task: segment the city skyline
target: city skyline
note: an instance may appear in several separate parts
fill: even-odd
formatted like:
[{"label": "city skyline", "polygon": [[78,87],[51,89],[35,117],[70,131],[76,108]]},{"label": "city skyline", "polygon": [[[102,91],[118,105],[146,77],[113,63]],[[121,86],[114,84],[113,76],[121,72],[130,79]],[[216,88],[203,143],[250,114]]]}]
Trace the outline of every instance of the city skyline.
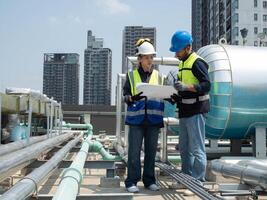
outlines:
[{"label": "city skyline", "polygon": [[[58,53],[78,53],[80,56],[80,77],[83,77],[84,66],[83,62],[84,58],[83,54],[86,44],[87,31],[91,30],[99,37],[105,40],[104,45],[112,50],[112,104],[114,105],[116,78],[116,74],[121,72],[122,46],[122,32],[125,26],[135,26],[156,27],[157,31],[157,48],[158,56],[174,56],[169,50],[171,35],[178,29],[182,29],[191,31],[191,1],[186,1],[169,0],[168,3],[164,2],[133,0],[126,1],[116,0],[99,0],[55,1],[49,0],[45,2],[37,0],[20,1],[18,0],[4,0],[0,2],[0,41],[1,45],[0,52],[1,65],[0,86],[0,91],[4,92],[6,87],[15,87],[30,88],[42,91],[43,59],[43,54],[47,52]],[[83,82],[81,78],[80,83],[80,103],[82,103],[83,96],[82,95]]]}]

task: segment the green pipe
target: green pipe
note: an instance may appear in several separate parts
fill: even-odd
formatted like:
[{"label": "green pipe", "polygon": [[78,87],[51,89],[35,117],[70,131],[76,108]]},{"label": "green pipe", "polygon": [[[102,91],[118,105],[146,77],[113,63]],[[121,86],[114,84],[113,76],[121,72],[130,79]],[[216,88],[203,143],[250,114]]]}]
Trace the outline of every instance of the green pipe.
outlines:
[{"label": "green pipe", "polygon": [[84,133],[85,136],[93,135],[93,126],[90,124],[74,124],[68,123],[61,126],[64,126],[62,127],[70,128],[83,129],[87,129],[87,132]]},{"label": "green pipe", "polygon": [[89,151],[92,152],[96,152],[101,154],[103,160],[114,161],[120,161],[122,160],[120,156],[117,156],[109,154],[104,148],[102,144],[98,141],[89,141],[90,145],[88,146],[90,146]]},{"label": "green pipe", "polygon": [[181,163],[181,157],[179,156],[170,156],[169,154],[168,159],[168,161],[173,162],[171,163],[177,164]]},{"label": "green pipe", "polygon": [[64,171],[61,180],[61,182],[58,188],[54,197],[53,196],[53,200],[63,200],[61,199],[68,200],[75,200],[78,193],[80,184],[81,184],[83,177],[83,172],[84,164],[87,158],[87,154],[88,154],[91,137],[89,135],[82,143],[81,149],[80,150],[73,161],[70,167],[65,170]]}]

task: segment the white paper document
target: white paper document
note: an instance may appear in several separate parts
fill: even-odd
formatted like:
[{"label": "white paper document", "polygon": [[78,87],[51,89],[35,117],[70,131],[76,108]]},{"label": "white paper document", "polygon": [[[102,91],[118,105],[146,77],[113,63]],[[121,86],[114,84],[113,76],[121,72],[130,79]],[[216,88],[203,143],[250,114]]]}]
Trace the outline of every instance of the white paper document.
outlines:
[{"label": "white paper document", "polygon": [[146,83],[138,83],[136,87],[137,91],[137,93],[142,92],[143,92],[142,96],[147,96],[149,98],[158,98],[162,99],[166,98],[170,98],[171,95],[177,92],[173,86],[157,85],[153,85]]}]

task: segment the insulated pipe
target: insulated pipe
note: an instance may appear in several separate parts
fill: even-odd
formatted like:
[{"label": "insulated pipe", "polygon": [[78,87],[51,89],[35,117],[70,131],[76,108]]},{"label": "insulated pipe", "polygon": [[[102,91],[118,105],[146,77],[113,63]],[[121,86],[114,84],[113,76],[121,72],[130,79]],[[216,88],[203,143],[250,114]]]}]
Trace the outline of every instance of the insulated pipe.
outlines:
[{"label": "insulated pipe", "polygon": [[58,123],[60,123],[60,127],[59,134],[62,134],[62,123],[63,119],[62,110],[62,106],[60,101],[59,106],[59,118],[60,122]]},{"label": "insulated pipe", "polygon": [[63,127],[72,128],[78,128],[79,129],[80,128],[85,129],[85,128],[89,130],[89,129],[92,130],[93,128],[91,124],[73,124],[69,123],[64,125],[63,126]]},{"label": "insulated pipe", "polygon": [[117,74],[117,79],[116,96],[116,136],[119,143],[120,145],[121,143],[121,133],[122,115],[122,80],[126,78],[126,75],[124,74]]},{"label": "insulated pipe", "polygon": [[266,169],[255,168],[255,166],[245,165],[233,164],[225,162],[221,160],[216,159],[211,162],[211,170],[216,174],[222,175],[222,176],[234,178],[240,180],[240,182],[243,182],[250,185],[256,186],[260,186],[262,189],[267,190],[267,169]]},{"label": "insulated pipe", "polygon": [[5,156],[0,157],[0,182],[14,172],[14,169],[18,170],[19,165],[24,165],[25,167],[24,163],[30,162],[34,160],[43,152],[67,140],[73,136],[75,134],[71,133],[67,133],[62,135],[54,137],[30,146],[18,151],[12,153]]},{"label": "insulated pipe", "polygon": [[46,126],[47,132],[47,138],[49,138],[49,134],[50,130],[49,127],[50,129],[50,117],[48,113],[49,113],[49,102],[46,103],[46,107],[47,121],[47,128]]},{"label": "insulated pipe", "polygon": [[8,154],[14,151],[16,151],[23,148],[38,142],[40,142],[47,139],[47,136],[45,135],[41,136],[37,136],[31,137],[29,138],[29,142],[28,144],[26,140],[21,140],[14,142],[3,145],[0,146],[0,156],[5,156],[3,155]]},{"label": "insulated pipe", "polygon": [[83,142],[80,150],[76,156],[70,167],[66,169],[63,173],[60,184],[53,198],[53,200],[63,200],[61,199],[68,200],[72,200],[76,199],[76,197],[79,191],[79,187],[82,181],[83,175],[83,170],[84,164],[86,160],[89,149],[90,142],[91,138],[89,135]]},{"label": "insulated pipe", "polygon": [[98,141],[89,141],[90,146],[89,151],[92,152],[96,152],[101,154],[103,160],[110,160],[115,161],[113,160],[120,161],[121,159],[121,157],[119,156],[112,155],[107,152],[104,148],[102,144]]},{"label": "insulated pipe", "polygon": [[31,123],[32,119],[32,98],[30,93],[29,98],[29,103],[28,118],[28,129],[26,139],[29,144],[29,138],[30,138],[32,133],[31,131],[31,127],[32,121]]},{"label": "insulated pipe", "polygon": [[11,200],[9,199],[23,200],[29,197],[35,192],[36,192],[37,186],[38,186],[56,169],[58,165],[64,158],[69,151],[78,143],[82,136],[82,134],[79,135],[79,136],[72,140],[55,154],[55,155],[44,164],[40,167],[36,169],[32,172],[23,178],[18,182],[10,189],[6,192],[0,197],[0,200]]},{"label": "insulated pipe", "polygon": [[51,98],[50,111],[50,122],[49,133],[49,137],[51,137],[53,126],[53,116],[54,110],[53,101],[53,97]]}]

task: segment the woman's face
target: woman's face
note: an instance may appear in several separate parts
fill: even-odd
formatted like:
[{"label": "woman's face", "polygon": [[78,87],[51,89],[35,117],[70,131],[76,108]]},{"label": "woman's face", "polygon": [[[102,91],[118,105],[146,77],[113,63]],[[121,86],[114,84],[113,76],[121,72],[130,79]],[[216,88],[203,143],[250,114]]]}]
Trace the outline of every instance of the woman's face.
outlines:
[{"label": "woman's face", "polygon": [[154,56],[152,55],[143,55],[138,58],[139,60],[139,62],[145,71],[145,69],[150,69],[153,63],[153,60]]}]

